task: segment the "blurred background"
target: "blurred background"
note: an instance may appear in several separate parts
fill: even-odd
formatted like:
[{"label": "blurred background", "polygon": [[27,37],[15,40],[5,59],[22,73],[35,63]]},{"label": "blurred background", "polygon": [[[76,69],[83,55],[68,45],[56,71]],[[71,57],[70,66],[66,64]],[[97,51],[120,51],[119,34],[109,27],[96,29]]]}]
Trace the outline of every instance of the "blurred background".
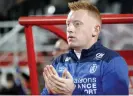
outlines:
[{"label": "blurred background", "polygon": [[[4,95],[3,94],[7,95],[11,94],[12,95],[18,95],[31,94],[30,85],[29,70],[27,60],[26,43],[24,31],[24,27],[19,24],[18,21],[19,17],[24,16],[34,16],[55,15],[66,15],[69,11],[67,3],[73,1],[78,1],[76,0],[0,0],[0,95]],[[33,26],[33,31],[35,46],[36,58],[37,64],[37,68],[39,87],[39,91],[41,92],[44,86],[44,81],[42,75],[43,69],[47,64],[51,64],[52,61],[54,57],[53,51],[62,51],[58,49],[60,48],[55,48],[55,45],[56,41],[60,38],[48,30],[35,26]],[[102,27],[102,31],[100,37],[101,41],[103,45],[114,50],[120,51],[121,50],[133,50],[133,24],[104,24]],[[101,14],[132,14],[133,12],[133,0],[89,0],[93,4],[100,10]],[[130,93],[133,94],[133,78],[131,75],[130,78],[130,89]],[[66,28],[65,25],[54,25],[58,28],[59,28],[65,32]],[[133,70],[133,64],[129,64],[129,70]]]}]

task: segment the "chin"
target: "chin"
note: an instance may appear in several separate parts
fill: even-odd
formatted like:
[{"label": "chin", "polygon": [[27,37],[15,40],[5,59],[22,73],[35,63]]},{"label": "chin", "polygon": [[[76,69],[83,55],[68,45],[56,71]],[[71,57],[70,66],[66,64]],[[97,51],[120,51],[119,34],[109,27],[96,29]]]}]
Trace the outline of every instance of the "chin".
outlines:
[{"label": "chin", "polygon": [[69,47],[73,49],[77,47],[75,44],[69,44]]}]

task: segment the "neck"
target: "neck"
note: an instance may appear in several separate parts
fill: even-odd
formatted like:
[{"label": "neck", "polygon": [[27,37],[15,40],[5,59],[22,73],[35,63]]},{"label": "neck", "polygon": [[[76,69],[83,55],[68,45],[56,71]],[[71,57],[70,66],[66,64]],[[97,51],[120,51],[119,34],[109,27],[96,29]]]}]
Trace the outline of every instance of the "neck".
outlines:
[{"label": "neck", "polygon": [[87,46],[80,47],[74,48],[75,52],[80,53],[82,53],[80,52],[84,49],[89,49],[93,44],[97,42],[97,40],[91,40],[93,41],[89,42]]}]

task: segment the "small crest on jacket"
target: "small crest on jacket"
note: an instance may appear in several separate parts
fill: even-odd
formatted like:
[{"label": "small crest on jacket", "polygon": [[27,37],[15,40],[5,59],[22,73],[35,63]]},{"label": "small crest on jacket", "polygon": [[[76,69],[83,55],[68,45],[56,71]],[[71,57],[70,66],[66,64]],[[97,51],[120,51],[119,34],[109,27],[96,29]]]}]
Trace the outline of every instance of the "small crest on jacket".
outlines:
[{"label": "small crest on jacket", "polygon": [[63,72],[65,68],[66,67],[59,67],[58,71],[61,72]]},{"label": "small crest on jacket", "polygon": [[90,66],[90,70],[89,71],[91,74],[96,72],[97,68],[98,68],[97,64],[93,64]]},{"label": "small crest on jacket", "polygon": [[65,62],[67,62],[71,60],[71,57],[66,57]]},{"label": "small crest on jacket", "polygon": [[97,53],[95,59],[98,60],[102,59],[102,57],[106,54],[102,53]]}]

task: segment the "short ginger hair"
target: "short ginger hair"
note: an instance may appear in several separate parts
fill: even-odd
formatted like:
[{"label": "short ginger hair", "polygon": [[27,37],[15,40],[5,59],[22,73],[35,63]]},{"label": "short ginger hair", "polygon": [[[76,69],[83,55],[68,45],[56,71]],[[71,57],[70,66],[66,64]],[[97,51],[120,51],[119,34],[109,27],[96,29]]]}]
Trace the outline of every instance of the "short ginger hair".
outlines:
[{"label": "short ginger hair", "polygon": [[87,0],[78,0],[80,1],[76,1],[68,3],[68,6],[70,10],[75,11],[82,9],[83,10],[87,10],[88,12],[89,13],[90,13],[98,19],[100,23],[102,22],[100,13],[98,9]]}]

